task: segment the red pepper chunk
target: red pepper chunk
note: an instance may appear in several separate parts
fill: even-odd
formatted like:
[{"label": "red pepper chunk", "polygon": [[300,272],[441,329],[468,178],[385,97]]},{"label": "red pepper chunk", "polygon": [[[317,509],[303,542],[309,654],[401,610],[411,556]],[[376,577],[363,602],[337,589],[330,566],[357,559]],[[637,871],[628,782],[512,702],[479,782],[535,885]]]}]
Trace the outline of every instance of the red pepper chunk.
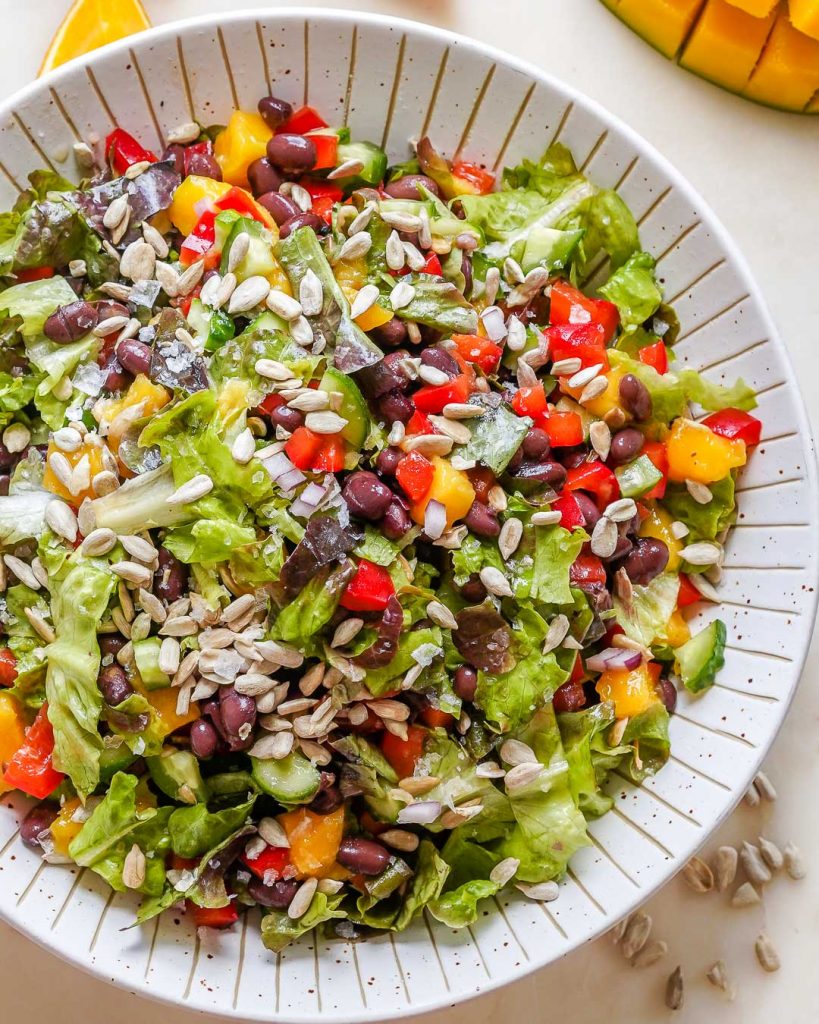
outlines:
[{"label": "red pepper chunk", "polygon": [[17,677],[17,660],[14,652],[8,648],[0,649],[0,686],[12,686]]},{"label": "red pepper chunk", "polygon": [[691,582],[688,576],[680,572],[679,577],[680,584],[677,601],[677,606],[681,609],[700,601],[707,600],[697,589]]},{"label": "red pepper chunk", "polygon": [[416,763],[424,753],[424,746],[427,734],[425,730],[417,726],[408,726],[406,741],[392,733],[386,732],[381,743],[381,752],[401,779],[410,777],[414,774]]},{"label": "red pepper chunk", "polygon": [[47,704],[44,703],[26,734],[24,742],[13,755],[4,772],[4,781],[7,785],[40,799],[47,797],[59,786],[65,776],[53,768],[52,761],[54,746],[54,738],[53,729],[47,714]]},{"label": "red pepper chunk", "polygon": [[528,416],[535,420],[547,413],[548,409],[547,397],[542,384],[521,387],[514,395],[511,404],[518,417]]},{"label": "red pepper chunk", "polygon": [[266,226],[270,225],[271,221],[264,218],[259,206],[245,189],[235,186],[213,203],[217,212],[230,210],[238,213],[242,216],[256,221]]},{"label": "red pepper chunk", "polygon": [[213,156],[213,143],[208,140],[191,145],[185,146],[183,150],[183,158],[184,176],[186,177],[192,174],[196,174],[196,164],[193,159],[196,156]]},{"label": "red pepper chunk", "polygon": [[496,176],[479,165],[471,162],[457,161],[451,167],[453,177],[471,186],[470,191],[479,194],[486,194],[492,191]]},{"label": "red pepper chunk", "polygon": [[550,322],[555,325],[577,325],[593,323],[603,327],[604,345],[614,339],[619,321],[619,312],[614,304],[606,300],[590,298],[564,280],[559,280],[552,286],[550,302]]},{"label": "red pepper chunk", "polygon": [[238,920],[238,911],[234,902],[230,902],[227,906],[218,908],[207,908],[198,906],[188,899],[186,905],[187,910],[192,913],[195,927],[228,928]]},{"label": "red pepper chunk", "polygon": [[569,493],[564,493],[557,498],[551,505],[552,510],[560,512],[561,516],[560,526],[566,529],[571,530],[585,526],[586,521],[579,504],[573,494]]},{"label": "red pepper chunk", "polygon": [[598,323],[585,323],[581,324],[563,324],[549,327],[544,333],[549,345],[549,351],[553,362],[574,358],[580,359],[582,369],[595,365],[602,365],[603,369],[609,369],[609,363],[605,348],[606,338],[605,328]]},{"label": "red pepper chunk", "polygon": [[121,175],[125,173],[129,167],[137,163],[148,162],[152,163],[157,161],[155,154],[145,148],[132,136],[121,128],[117,128],[107,136],[105,144],[106,157],[110,162],[115,172]]},{"label": "red pepper chunk", "polygon": [[324,440],[323,436],[315,433],[302,425],[296,429],[285,444],[285,453],[297,469],[310,471]]},{"label": "red pepper chunk", "polygon": [[427,256],[425,265],[422,273],[434,276],[442,276],[442,269],[439,257],[436,253],[432,252]]},{"label": "red pepper chunk", "polygon": [[335,168],[337,164],[338,137],[336,133],[320,129],[305,134],[314,144],[316,151],[316,160],[312,169],[317,170]]},{"label": "red pepper chunk", "polygon": [[312,468],[314,472],[339,472],[344,468],[345,458],[345,447],[340,433],[336,435],[324,435],[325,441],[316,454]]},{"label": "red pepper chunk", "polygon": [[288,120],[281,124],[276,130],[276,134],[305,134],[311,131],[328,127],[327,123],[313,107],[306,105],[294,111]]},{"label": "red pepper chunk", "polygon": [[276,879],[281,877],[285,868],[290,862],[290,853],[288,848],[271,846],[267,845],[257,856],[251,858],[245,853],[241,854],[239,858],[257,877],[264,879],[268,872],[274,872]]},{"label": "red pepper chunk", "polygon": [[435,427],[424,412],[415,411],[405,426],[405,432],[407,436],[412,436],[422,434],[432,434],[436,433]]},{"label": "red pepper chunk", "polygon": [[489,374],[496,370],[503,353],[502,348],[487,338],[476,335],[456,335],[452,335],[452,340],[461,356],[468,362],[477,365],[484,373]]},{"label": "red pepper chunk", "polygon": [[426,494],[431,486],[434,474],[434,466],[421,452],[413,451],[402,458],[398,464],[395,472],[396,480],[413,503],[420,501]]},{"label": "red pepper chunk", "polygon": [[343,593],[340,602],[341,606],[352,611],[381,611],[385,609],[390,598],[395,592],[394,584],[387,570],[383,567],[362,558],[355,574]]},{"label": "red pepper chunk", "polygon": [[217,214],[215,210],[206,210],[200,217],[192,232],[186,238],[180,248],[180,262],[184,265],[191,265],[204,257],[213,248],[215,240],[215,219]]},{"label": "red pepper chunk", "polygon": [[659,471],[663,474],[663,478],[648,492],[642,496],[643,500],[650,499],[660,499],[664,497],[667,487],[669,463],[666,445],[662,442],[652,441],[645,441],[641,453],[646,456]]},{"label": "red pepper chunk", "polygon": [[638,357],[640,362],[653,368],[661,375],[667,373],[669,365],[667,350],[665,344],[661,341],[657,341],[656,343],[640,348],[638,352]]},{"label": "red pepper chunk", "polygon": [[435,728],[440,727],[445,729],[449,729],[455,721],[454,716],[430,705],[425,705],[419,712],[420,719],[430,728]]},{"label": "red pepper chunk", "polygon": [[714,434],[733,440],[742,440],[747,445],[752,446],[759,443],[761,436],[762,424],[759,419],[739,409],[729,408],[713,413],[702,421]]},{"label": "red pepper chunk", "polygon": [[581,444],[584,438],[582,421],[579,415],[572,411],[558,411],[549,413],[538,421],[538,426],[548,434],[552,447],[571,447]]},{"label": "red pepper chunk", "polygon": [[427,385],[421,388],[412,396],[416,409],[424,413],[440,414],[447,404],[455,403],[460,404],[465,402],[469,395],[471,388],[471,379],[465,374],[461,374],[445,384],[437,385]]},{"label": "red pepper chunk", "polygon": [[570,584],[581,587],[585,584],[598,584],[605,585],[606,579],[606,571],[600,558],[592,554],[585,554],[581,553],[570,568]]},{"label": "red pepper chunk", "polygon": [[14,274],[17,283],[26,283],[50,278],[54,276],[55,272],[54,268],[49,266],[44,267],[21,269]]},{"label": "red pepper chunk", "polygon": [[599,461],[594,463],[585,463],[568,470],[565,486],[566,490],[584,490],[595,496],[598,507],[602,511],[613,501],[620,497],[619,483],[613,471]]}]

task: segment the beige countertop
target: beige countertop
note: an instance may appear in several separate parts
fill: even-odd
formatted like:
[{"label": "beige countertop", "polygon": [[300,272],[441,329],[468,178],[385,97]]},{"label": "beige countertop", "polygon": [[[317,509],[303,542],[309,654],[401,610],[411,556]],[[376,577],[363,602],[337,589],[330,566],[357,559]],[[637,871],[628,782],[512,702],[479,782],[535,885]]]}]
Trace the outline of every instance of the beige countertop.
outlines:
[{"label": "beige countertop", "polygon": [[[501,47],[552,72],[606,105],[654,143],[698,188],[730,230],[747,256],[789,349],[816,430],[819,419],[819,287],[817,167],[819,163],[819,117],[807,118],[763,109],[733,97],[672,66],[621,25],[595,0],[372,0],[349,0],[332,6],[379,11],[440,25]],[[815,686],[819,649],[814,643],[794,707],[768,759],[767,769],[780,794],[777,803],[737,810],[708,848],[765,834],[783,844],[790,838],[804,850],[809,877],[798,883],[781,876],[766,888],[763,905],[743,910],[731,909],[725,896],[696,896],[677,879],[648,903],[656,934],[670,945],[669,958],[649,969],[631,969],[606,937],[579,950],[560,963],[476,1001],[425,1018],[435,1024],[484,1024],[497,1019],[578,1024],[653,1024],[670,1019],[683,1023],[806,1024],[816,1020],[816,953],[819,930],[819,818],[815,811],[819,778],[819,692]],[[140,1024],[155,1018],[166,1024],[187,1024],[196,1018],[189,1012],[162,1007],[83,975],[0,924],[0,984],[3,1020],[40,1024],[50,1019],[72,1024]],[[31,79],[69,0],[0,0],[5,41],[0,69],[0,96],[11,93]],[[241,6],[232,0],[145,0],[154,23]],[[732,1005],[704,980],[704,971],[718,956],[725,959],[739,988]],[[783,964],[776,975],[765,975],[756,963],[752,943],[762,927],[773,937]],[[686,1005],[675,1015],[664,1009],[663,992],[667,974],[679,962],[686,976]],[[277,6],[249,0],[243,6]]]}]

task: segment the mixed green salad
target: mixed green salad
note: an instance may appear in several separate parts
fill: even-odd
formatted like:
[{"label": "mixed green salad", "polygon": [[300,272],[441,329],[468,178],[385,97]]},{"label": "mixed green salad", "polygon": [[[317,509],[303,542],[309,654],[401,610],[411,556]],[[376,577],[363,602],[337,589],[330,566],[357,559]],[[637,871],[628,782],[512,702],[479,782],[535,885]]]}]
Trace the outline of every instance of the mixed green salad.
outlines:
[{"label": "mixed green salad", "polygon": [[561,144],[495,177],[480,165],[444,159],[424,137],[407,163],[390,166],[383,150],[326,124],[319,112],[269,96],[221,126],[181,125],[158,157],[120,127],[97,147],[76,146],[80,184],[43,170],[0,221],[0,623],[0,792],[19,791],[37,800],[21,824],[21,839],[50,862],[72,862],[141,897],[137,923],[183,903],[198,926],[229,927],[249,907],[260,906],[263,941],[273,951],[320,925],[345,938],[406,927],[423,910],[451,927],[467,926],[505,885],[549,901],[574,852],[589,843],[588,822],[612,807],[611,773],[639,782],[665,764],[678,687],[705,691],[723,663],[726,629],[718,618],[691,636],[687,608],[716,598],[724,538],[735,517],[734,477],[761,433],[748,386],[722,387],[673,361],[678,327],[624,200],[587,179]]}]

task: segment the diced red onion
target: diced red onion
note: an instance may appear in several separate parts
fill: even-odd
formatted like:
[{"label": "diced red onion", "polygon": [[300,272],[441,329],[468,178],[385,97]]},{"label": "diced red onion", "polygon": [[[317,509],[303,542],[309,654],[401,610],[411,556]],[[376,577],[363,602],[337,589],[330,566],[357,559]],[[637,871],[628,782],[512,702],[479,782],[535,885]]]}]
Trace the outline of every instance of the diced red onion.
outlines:
[{"label": "diced red onion", "polygon": [[641,652],[624,648],[616,648],[610,647],[587,659],[584,664],[589,670],[602,672],[612,669],[636,669],[642,662],[642,656]]},{"label": "diced red onion", "polygon": [[273,481],[278,482],[281,477],[295,469],[294,465],[283,451],[280,451],[263,460],[263,465]]},{"label": "diced red onion", "polygon": [[306,479],[304,474],[294,466],[292,469],[281,476],[278,480],[278,486],[284,492],[291,492],[302,483]]},{"label": "diced red onion", "polygon": [[437,801],[419,801],[402,808],[399,813],[397,820],[398,824],[420,824],[418,825],[431,824],[440,816],[442,808],[441,804]]},{"label": "diced red onion", "polygon": [[424,533],[432,540],[437,540],[442,536],[446,528],[446,508],[442,503],[432,498],[428,503],[425,511],[424,526]]},{"label": "diced red onion", "polygon": [[301,493],[299,497],[305,504],[313,506],[314,508],[319,506],[323,500],[326,494],[326,489],[322,486],[314,482],[309,482]]},{"label": "diced red onion", "polygon": [[506,336],[508,332],[503,313],[499,307],[495,306],[490,306],[481,313],[481,318],[487,335],[494,343],[503,340]]}]

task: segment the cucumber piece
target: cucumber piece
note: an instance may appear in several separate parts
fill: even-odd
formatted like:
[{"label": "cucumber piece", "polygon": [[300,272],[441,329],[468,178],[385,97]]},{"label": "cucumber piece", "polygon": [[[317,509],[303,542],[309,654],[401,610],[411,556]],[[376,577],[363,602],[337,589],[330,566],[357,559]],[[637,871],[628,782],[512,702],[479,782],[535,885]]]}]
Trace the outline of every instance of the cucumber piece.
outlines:
[{"label": "cucumber piece", "polygon": [[373,143],[364,141],[353,143],[339,143],[337,150],[337,156],[338,166],[352,160],[360,161],[363,165],[360,171],[348,178],[335,179],[334,183],[343,188],[356,187],[362,184],[374,186],[380,184],[386,173],[388,160],[386,153]]},{"label": "cucumber piece", "polygon": [[707,689],[714,683],[717,672],[723,667],[727,632],[724,622],[716,619],[674,651],[681,679],[686,688],[693,693],[698,693]]},{"label": "cucumber piece", "polygon": [[284,804],[297,804],[308,803],[315,796],[320,786],[320,774],[317,768],[299,752],[293,752],[281,760],[251,758],[251,776],[260,790]]},{"label": "cucumber piece", "polygon": [[234,270],[238,283],[252,276],[266,277],[279,269],[273,254],[274,238],[270,231],[257,221],[250,218],[239,217],[233,224],[223,246],[220,268],[220,272],[224,274],[228,268],[231,248],[240,234],[244,233],[248,235],[250,241],[246,255]]},{"label": "cucumber piece", "polygon": [[639,497],[651,491],[662,479],[663,475],[646,455],[640,455],[636,460],[615,469],[615,474],[618,480],[622,497],[631,498]]},{"label": "cucumber piece", "polygon": [[159,668],[159,657],[162,640],[158,637],[149,637],[142,640],[133,642],[133,653],[137,669],[145,687],[148,691],[169,687],[171,682],[170,677]]},{"label": "cucumber piece", "polygon": [[366,401],[352,378],[334,368],[328,368],[321,379],[318,389],[327,393],[335,392],[342,394],[342,402],[338,412],[341,417],[347,420],[347,424],[340,433],[357,450],[363,446],[370,429],[370,417]]},{"label": "cucumber piece", "polygon": [[198,760],[190,750],[165,747],[159,756],[146,758],[146,762],[152,780],[161,791],[173,800],[187,804],[208,801],[209,789],[201,777]]},{"label": "cucumber piece", "polygon": [[124,771],[138,759],[124,743],[118,747],[107,747],[102,750],[99,762],[100,782],[105,784],[109,783],[115,774],[120,771]]}]

